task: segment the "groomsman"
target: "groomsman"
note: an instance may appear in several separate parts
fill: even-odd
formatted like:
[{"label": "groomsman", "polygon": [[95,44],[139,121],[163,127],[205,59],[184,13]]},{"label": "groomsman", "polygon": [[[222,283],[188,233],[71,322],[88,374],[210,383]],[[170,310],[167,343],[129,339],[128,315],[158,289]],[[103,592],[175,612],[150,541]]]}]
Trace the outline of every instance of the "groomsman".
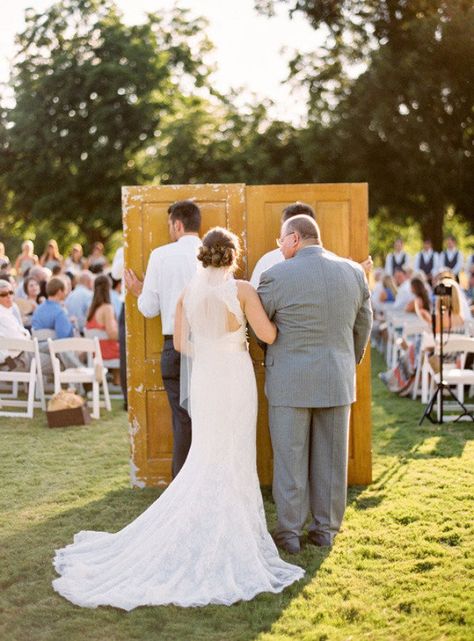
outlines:
[{"label": "groomsman", "polygon": [[388,254],[386,258],[385,267],[385,273],[393,277],[396,271],[400,269],[409,267],[409,258],[403,249],[404,245],[402,238],[397,238],[394,242],[394,251]]},{"label": "groomsman", "polygon": [[415,256],[414,271],[417,272],[424,272],[429,283],[432,284],[432,279],[438,268],[438,255],[433,250],[431,239],[426,238],[423,242],[423,249]]},{"label": "groomsman", "polygon": [[171,243],[158,247],[151,252],[144,281],[140,281],[131,269],[125,269],[125,280],[128,291],[138,297],[138,308],[145,317],[150,318],[161,315],[164,343],[161,358],[161,370],[163,382],[172,412],[173,436],[173,451],[172,472],[173,478],[177,475],[185,461],[191,444],[191,420],[188,414],[180,405],[180,354],[174,349],[173,342],[174,317],[178,299],[186,286],[192,278],[197,268],[197,252],[201,244],[200,237],[201,214],[198,206],[189,199],[173,203],[168,210],[168,226]]},{"label": "groomsman", "polygon": [[446,240],[446,248],[439,256],[438,269],[443,269],[451,271],[454,275],[457,281],[459,282],[459,274],[463,267],[464,260],[462,254],[457,247],[457,242],[455,236],[449,235]]}]

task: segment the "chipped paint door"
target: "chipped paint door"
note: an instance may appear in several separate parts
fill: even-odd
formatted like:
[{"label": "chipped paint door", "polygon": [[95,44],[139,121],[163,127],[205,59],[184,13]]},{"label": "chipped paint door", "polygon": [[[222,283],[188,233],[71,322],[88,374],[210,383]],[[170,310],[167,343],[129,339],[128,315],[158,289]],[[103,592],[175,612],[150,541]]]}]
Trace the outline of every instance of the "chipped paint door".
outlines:
[{"label": "chipped paint door", "polygon": [[[297,200],[307,202],[315,208],[325,247],[341,255],[361,262],[368,254],[367,199],[367,184],[289,185],[247,187],[240,185],[203,185],[138,187],[124,188],[123,195],[125,250],[125,261],[141,278],[144,274],[150,252],[154,247],[167,243],[167,207],[176,200],[193,197],[200,206],[203,214],[203,234],[214,225],[228,227],[241,236],[243,243],[242,269],[237,277],[249,277],[259,257],[275,247],[275,240],[279,234],[281,212],[286,205]],[[134,485],[160,485],[170,481],[172,438],[170,410],[160,376],[160,358],[162,343],[160,319],[145,320],[138,311],[135,298],[127,295],[127,339],[130,423],[132,434],[132,481]],[[353,405],[350,439],[349,484],[363,484],[371,482],[370,360],[368,354],[357,371],[357,403]],[[264,373],[261,349],[252,340],[251,352],[255,367],[259,392],[259,413],[257,431],[257,456],[259,476],[263,485],[270,485],[272,476],[272,453],[268,427],[267,405],[264,393]]]},{"label": "chipped paint door", "polygon": [[[282,210],[288,205],[296,201],[308,203],[314,208],[321,231],[322,240],[325,247],[341,256],[360,262],[368,256],[368,190],[366,184],[303,184],[295,185],[246,186],[248,272],[250,276],[258,259],[265,253],[276,248],[275,240],[279,235]],[[371,462],[371,399],[370,354],[368,352],[357,370],[357,402],[352,406],[350,436],[349,467],[349,484],[366,484],[372,481]],[[257,434],[259,473],[262,483],[267,484],[271,482],[272,472],[272,453],[268,425],[268,414],[264,391],[264,368],[262,360],[262,350],[251,340],[251,353],[254,363],[259,393],[259,413]]]},{"label": "chipped paint door", "polygon": [[[167,484],[171,478],[172,441],[171,414],[161,377],[160,360],[163,342],[160,318],[146,319],[138,311],[136,299],[128,293],[126,300],[127,350],[129,416],[131,431],[131,468],[132,484],[138,486],[153,486]],[[168,243],[167,210],[170,204],[180,199],[193,198],[200,206],[202,213],[202,233],[217,225],[230,228],[240,236],[245,236],[245,203],[244,184],[222,185],[154,186],[123,188],[125,265],[132,268],[141,280],[144,276],[150,252],[156,247]]]}]

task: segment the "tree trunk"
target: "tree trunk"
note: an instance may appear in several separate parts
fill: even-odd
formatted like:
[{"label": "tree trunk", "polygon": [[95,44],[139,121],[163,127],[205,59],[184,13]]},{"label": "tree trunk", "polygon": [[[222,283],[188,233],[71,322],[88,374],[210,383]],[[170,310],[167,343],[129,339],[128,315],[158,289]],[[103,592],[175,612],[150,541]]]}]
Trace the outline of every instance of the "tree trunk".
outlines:
[{"label": "tree trunk", "polygon": [[420,226],[423,238],[427,238],[432,240],[434,250],[438,252],[442,250],[444,237],[443,232],[443,227],[445,211],[444,207],[439,207],[430,209],[422,218],[420,222]]}]

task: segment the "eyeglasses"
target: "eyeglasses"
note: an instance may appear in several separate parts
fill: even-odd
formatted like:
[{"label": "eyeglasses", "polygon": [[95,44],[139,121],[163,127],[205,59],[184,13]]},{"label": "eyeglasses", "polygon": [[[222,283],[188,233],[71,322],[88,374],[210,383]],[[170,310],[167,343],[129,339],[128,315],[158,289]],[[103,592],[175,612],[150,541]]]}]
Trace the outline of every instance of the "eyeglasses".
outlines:
[{"label": "eyeglasses", "polygon": [[276,243],[278,247],[282,247],[284,239],[288,236],[295,233],[294,231],[293,231],[286,234],[281,238],[276,239]]},{"label": "eyeglasses", "polygon": [[14,296],[14,292],[10,290],[11,291],[2,292],[0,293],[0,297]]}]

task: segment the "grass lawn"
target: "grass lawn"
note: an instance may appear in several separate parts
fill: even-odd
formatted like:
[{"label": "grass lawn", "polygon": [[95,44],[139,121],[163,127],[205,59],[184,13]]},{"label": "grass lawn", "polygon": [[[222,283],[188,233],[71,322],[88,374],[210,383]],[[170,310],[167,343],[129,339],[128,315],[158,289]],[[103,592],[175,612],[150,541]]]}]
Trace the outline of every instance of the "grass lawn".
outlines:
[{"label": "grass lawn", "polygon": [[[129,488],[127,423],[125,414],[118,409],[92,427],[47,430],[40,412],[33,421],[0,418],[0,641],[287,641],[357,641],[364,638],[376,641],[425,641],[450,639],[466,641],[474,639],[474,529],[473,510],[474,488],[474,424],[418,425],[422,404],[388,394],[375,375],[384,365],[375,353],[373,397],[374,443],[374,483],[368,487],[351,488],[343,529],[331,551],[308,546],[293,560],[306,568],[306,579],[277,595],[262,594],[251,602],[194,609],[171,607],[143,607],[128,613],[111,608],[81,609],[68,603],[53,591],[50,584],[55,574],[51,564],[54,549],[71,542],[73,534],[82,529],[117,531],[144,510],[159,495],[159,490],[134,490]],[[270,529],[274,521],[274,508],[269,491],[264,493]]]}]

